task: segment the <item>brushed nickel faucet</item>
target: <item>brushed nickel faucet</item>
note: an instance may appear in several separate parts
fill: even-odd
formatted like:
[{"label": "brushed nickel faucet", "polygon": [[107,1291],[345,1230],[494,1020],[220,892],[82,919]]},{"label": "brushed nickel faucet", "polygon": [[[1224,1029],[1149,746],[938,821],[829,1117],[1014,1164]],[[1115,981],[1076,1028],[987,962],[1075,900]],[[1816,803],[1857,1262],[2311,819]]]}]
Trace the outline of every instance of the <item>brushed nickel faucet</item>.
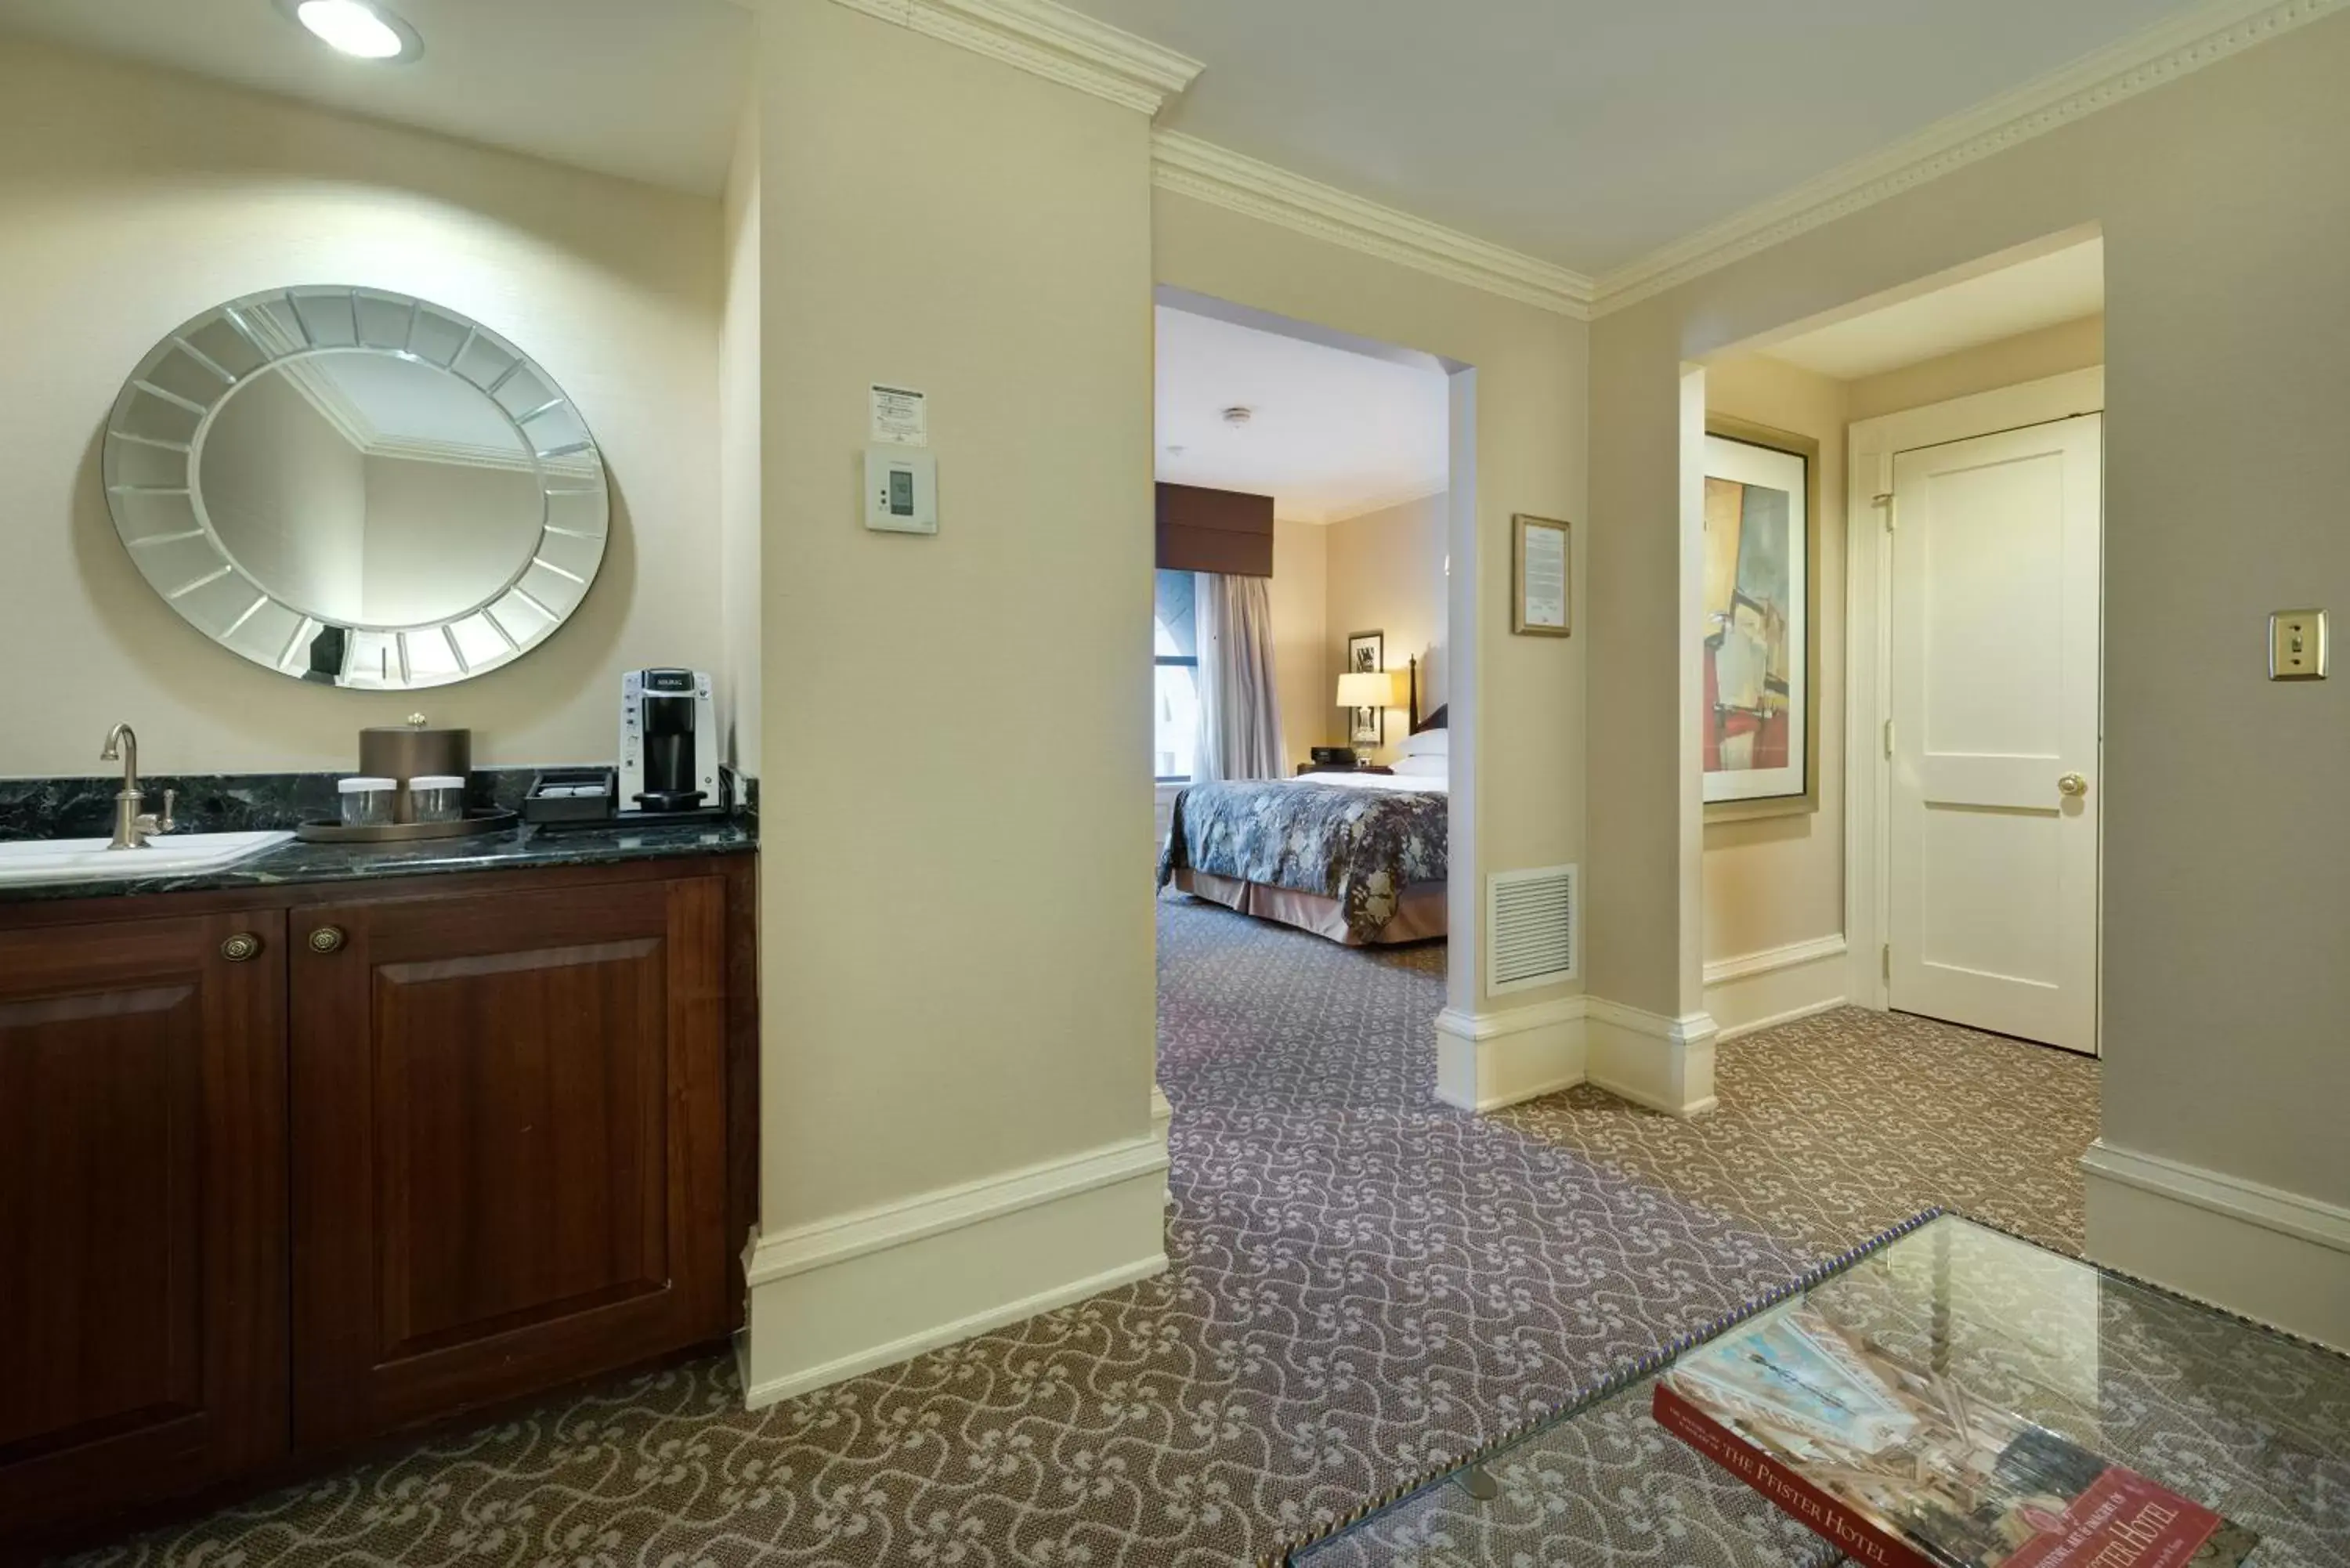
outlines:
[{"label": "brushed nickel faucet", "polygon": [[174,827],[175,790],[166,788],[161,816],[143,812],[143,793],[137,772],[137,737],[129,723],[119,723],[109,732],[99,761],[122,761],[124,767],[122,789],[117,795],[114,835],[107,847],[111,851],[146,848],[151,836],[171,833]]}]

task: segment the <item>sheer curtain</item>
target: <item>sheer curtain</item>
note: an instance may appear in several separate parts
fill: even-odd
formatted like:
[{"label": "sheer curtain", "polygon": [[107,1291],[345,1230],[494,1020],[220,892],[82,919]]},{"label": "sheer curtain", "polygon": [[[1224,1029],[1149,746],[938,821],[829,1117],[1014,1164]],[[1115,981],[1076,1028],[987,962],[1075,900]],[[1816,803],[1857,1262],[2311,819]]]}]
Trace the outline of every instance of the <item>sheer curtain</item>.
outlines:
[{"label": "sheer curtain", "polygon": [[1272,618],[1267,577],[1199,573],[1196,618],[1199,636],[1200,716],[1194,776],[1199,781],[1277,778],[1283,775],[1284,753],[1274,674]]}]

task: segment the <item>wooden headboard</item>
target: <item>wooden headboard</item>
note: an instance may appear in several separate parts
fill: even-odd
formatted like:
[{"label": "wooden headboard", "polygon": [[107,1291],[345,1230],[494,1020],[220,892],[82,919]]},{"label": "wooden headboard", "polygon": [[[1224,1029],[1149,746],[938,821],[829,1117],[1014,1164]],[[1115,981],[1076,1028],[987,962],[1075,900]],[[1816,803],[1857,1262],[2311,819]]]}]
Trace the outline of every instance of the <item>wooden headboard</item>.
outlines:
[{"label": "wooden headboard", "polygon": [[1430,730],[1447,728],[1449,704],[1440,706],[1423,720],[1419,711],[1418,660],[1416,657],[1409,659],[1410,732],[1416,734]]}]

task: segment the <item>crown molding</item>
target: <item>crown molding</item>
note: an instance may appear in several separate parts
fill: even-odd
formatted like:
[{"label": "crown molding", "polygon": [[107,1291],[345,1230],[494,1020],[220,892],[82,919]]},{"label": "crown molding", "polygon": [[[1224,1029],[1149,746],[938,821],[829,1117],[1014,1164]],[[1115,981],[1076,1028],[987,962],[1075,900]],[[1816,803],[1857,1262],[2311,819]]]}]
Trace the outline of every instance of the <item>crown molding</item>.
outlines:
[{"label": "crown molding", "polygon": [[400,436],[380,436],[365,449],[364,456],[434,464],[537,475],[542,468],[553,472],[585,472],[577,460],[557,460],[542,462],[519,446],[492,447],[437,439]]},{"label": "crown molding", "polygon": [[2350,0],[2210,0],[2164,25],[2087,56],[2074,64],[1938,122],[1876,153],[1852,162],[1665,246],[1599,278],[1592,310],[1595,317],[1620,309],[2070,123],[2330,15]]},{"label": "crown molding", "polygon": [[[1621,309],[2341,10],[2350,0],[2208,0],[2172,21],[1934,124],[1900,141],[1678,240],[1597,278],[1451,228],[1181,133],[1159,130],[1153,140],[1153,184],[1370,255],[1581,320]],[[835,0],[840,4],[1151,115],[1189,86],[1202,64],[1047,0]]]},{"label": "crown molding", "polygon": [[1472,236],[1180,133],[1159,130],[1153,139],[1153,182],[1159,188],[1184,194],[1365,254],[1579,319],[1586,317],[1595,290],[1593,280],[1569,269]]},{"label": "crown molding", "polygon": [[1182,92],[1204,67],[1201,62],[1049,0],[836,0],[848,7],[1154,117],[1168,99]]},{"label": "crown molding", "polygon": [[546,471],[584,472],[592,468],[593,459],[541,460],[519,442],[498,448],[435,438],[385,433],[319,365],[317,358],[286,358],[276,365],[309,405],[362,458],[380,458],[532,474]]},{"label": "crown molding", "polygon": [[315,358],[289,358],[277,363],[277,367],[314,410],[361,457],[367,455],[380,434],[363,410],[323,370]]}]

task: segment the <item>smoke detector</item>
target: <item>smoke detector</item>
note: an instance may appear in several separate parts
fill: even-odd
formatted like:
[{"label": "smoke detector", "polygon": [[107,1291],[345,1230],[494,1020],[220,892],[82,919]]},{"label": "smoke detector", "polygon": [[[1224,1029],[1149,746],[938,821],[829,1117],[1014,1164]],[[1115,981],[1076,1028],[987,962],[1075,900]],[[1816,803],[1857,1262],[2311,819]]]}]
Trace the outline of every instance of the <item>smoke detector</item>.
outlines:
[{"label": "smoke detector", "polygon": [[1226,424],[1234,428],[1243,427],[1251,421],[1253,416],[1253,409],[1244,405],[1232,405],[1222,410],[1221,418]]}]

